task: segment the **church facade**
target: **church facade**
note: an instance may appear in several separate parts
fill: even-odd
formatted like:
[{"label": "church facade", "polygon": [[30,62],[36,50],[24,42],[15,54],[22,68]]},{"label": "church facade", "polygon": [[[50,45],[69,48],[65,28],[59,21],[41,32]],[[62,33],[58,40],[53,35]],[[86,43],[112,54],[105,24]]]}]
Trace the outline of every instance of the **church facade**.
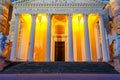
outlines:
[{"label": "church facade", "polygon": [[12,46],[10,58],[11,61],[33,61],[37,62],[54,61],[79,61],[77,62],[86,61],[90,62],[103,61],[107,62],[111,60],[110,59],[109,48],[107,35],[106,28],[104,24],[104,17],[106,14],[105,10],[103,8],[105,7],[106,3],[104,3],[99,0],[47,0],[27,0],[21,1],[23,0],[19,0],[15,2],[14,1],[13,14],[12,19],[10,24],[11,24],[10,36],[13,43]]}]

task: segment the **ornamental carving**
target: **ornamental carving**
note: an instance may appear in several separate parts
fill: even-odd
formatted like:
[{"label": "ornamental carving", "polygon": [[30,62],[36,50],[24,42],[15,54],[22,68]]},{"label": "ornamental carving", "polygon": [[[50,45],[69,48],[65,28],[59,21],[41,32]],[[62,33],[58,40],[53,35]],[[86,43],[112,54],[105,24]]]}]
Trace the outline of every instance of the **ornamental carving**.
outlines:
[{"label": "ornamental carving", "polygon": [[42,13],[57,13],[55,14],[59,13],[63,14],[62,13],[64,14],[73,13],[83,13],[87,14],[94,13],[104,14],[104,10],[100,8],[88,8],[90,9],[86,8],[78,8],[80,7],[76,8],[68,8],[66,7],[62,8],[58,7],[50,8],[45,7],[43,8],[36,8],[32,7],[34,8],[30,8],[26,7],[26,8],[17,7],[14,11],[14,13],[28,13],[32,14],[35,13],[33,14]]},{"label": "ornamental carving", "polygon": [[100,0],[19,0],[13,3],[21,3],[26,4],[30,3],[35,4],[33,3],[38,4],[71,4],[69,3],[75,4],[79,3],[86,4],[104,4],[100,2],[102,1]]}]

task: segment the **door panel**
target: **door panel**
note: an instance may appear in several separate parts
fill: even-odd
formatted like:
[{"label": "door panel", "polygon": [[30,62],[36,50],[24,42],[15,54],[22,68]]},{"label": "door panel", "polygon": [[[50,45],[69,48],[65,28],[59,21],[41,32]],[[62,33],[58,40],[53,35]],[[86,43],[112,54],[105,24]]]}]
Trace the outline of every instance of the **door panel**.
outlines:
[{"label": "door panel", "polygon": [[55,61],[65,61],[65,42],[55,42]]}]

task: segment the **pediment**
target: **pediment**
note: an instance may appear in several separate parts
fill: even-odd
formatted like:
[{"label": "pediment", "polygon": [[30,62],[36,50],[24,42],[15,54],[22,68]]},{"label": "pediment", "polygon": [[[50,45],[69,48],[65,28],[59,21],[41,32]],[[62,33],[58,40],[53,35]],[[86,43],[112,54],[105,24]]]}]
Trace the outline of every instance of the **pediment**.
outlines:
[{"label": "pediment", "polygon": [[19,4],[104,4],[99,0],[19,0],[13,3],[16,4],[16,3]]}]

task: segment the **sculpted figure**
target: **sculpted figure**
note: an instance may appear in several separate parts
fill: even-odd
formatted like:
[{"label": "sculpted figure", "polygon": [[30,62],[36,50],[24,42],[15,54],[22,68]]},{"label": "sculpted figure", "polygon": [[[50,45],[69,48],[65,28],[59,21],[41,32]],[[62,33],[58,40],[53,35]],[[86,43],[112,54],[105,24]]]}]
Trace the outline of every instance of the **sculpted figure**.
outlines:
[{"label": "sculpted figure", "polygon": [[111,15],[110,15],[113,20],[113,28],[115,28],[117,33],[120,35],[120,0],[110,0],[110,9]]}]

